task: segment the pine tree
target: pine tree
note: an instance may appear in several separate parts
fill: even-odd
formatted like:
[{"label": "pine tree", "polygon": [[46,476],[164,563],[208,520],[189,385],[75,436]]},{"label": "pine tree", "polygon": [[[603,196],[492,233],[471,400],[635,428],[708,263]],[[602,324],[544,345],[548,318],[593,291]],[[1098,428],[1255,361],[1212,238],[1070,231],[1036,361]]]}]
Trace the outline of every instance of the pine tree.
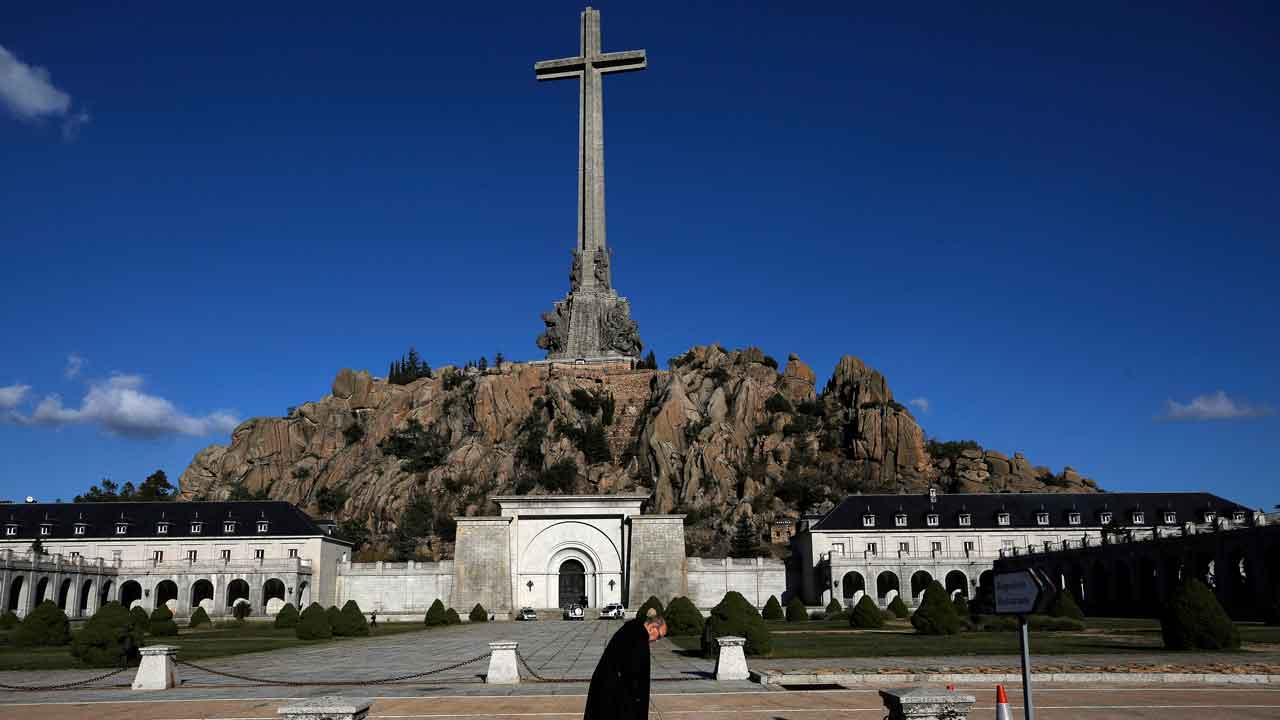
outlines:
[{"label": "pine tree", "polygon": [[746,515],[742,515],[739,519],[731,543],[730,556],[734,558],[749,558],[758,557],[763,554],[760,547],[758,539],[755,534]]}]

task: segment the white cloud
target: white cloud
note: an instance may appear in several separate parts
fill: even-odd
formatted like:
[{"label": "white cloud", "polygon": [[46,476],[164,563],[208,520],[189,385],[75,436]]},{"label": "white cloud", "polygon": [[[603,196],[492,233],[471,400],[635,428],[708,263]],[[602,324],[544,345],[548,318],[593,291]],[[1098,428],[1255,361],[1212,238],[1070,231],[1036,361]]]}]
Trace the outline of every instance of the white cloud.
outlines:
[{"label": "white cloud", "polygon": [[53,85],[48,71],[41,67],[25,64],[4,47],[0,45],[0,102],[15,116],[24,120],[38,120],[46,118],[54,118],[63,120],[63,135],[68,139],[73,139],[81,127],[89,122],[90,115],[82,110],[73,110],[71,96]]},{"label": "white cloud", "polygon": [[1164,419],[1193,421],[1200,420],[1227,420],[1268,415],[1273,412],[1271,408],[1264,406],[1253,406],[1247,403],[1234,400],[1220,389],[1216,393],[1197,396],[1188,403],[1180,403],[1173,400],[1167,400],[1165,415],[1160,416]]},{"label": "white cloud", "polygon": [[0,411],[13,410],[21,403],[28,393],[30,389],[30,385],[18,384],[14,384],[7,386],[0,386]]},{"label": "white cloud", "polygon": [[64,406],[61,397],[55,394],[47,396],[37,406],[27,422],[57,426],[72,424],[97,424],[110,433],[123,436],[144,438],[175,434],[199,436],[220,432],[228,432],[238,424],[238,419],[230,413],[221,411],[202,416],[193,416],[182,413],[169,400],[142,391],[143,377],[136,375],[116,375],[103,382],[92,382],[78,408]]},{"label": "white cloud", "polygon": [[928,413],[930,409],[930,401],[924,397],[918,397],[908,401],[908,404],[918,409],[923,413]]},{"label": "white cloud", "polygon": [[67,379],[73,379],[79,376],[82,369],[86,362],[86,359],[76,353],[70,353],[67,358],[64,374]]}]

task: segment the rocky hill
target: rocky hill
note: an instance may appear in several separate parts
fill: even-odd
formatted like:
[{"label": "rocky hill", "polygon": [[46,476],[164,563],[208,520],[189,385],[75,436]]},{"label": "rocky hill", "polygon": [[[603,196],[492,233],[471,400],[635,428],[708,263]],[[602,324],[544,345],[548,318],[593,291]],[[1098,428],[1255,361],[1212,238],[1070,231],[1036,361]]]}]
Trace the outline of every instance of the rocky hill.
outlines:
[{"label": "rocky hill", "polygon": [[233,430],[230,445],[213,445],[199,452],[179,480],[183,499],[263,496],[290,501],[317,515],[365,522],[376,548],[398,532],[419,538],[418,553],[446,557],[451,550],[452,516],[494,513],[491,496],[507,493],[605,493],[642,490],[653,492],[652,512],[687,512],[687,544],[693,553],[723,553],[739,517],[745,515],[764,540],[770,521],[828,507],[848,493],[924,492],[931,484],[947,492],[1097,492],[1096,484],[1068,467],[1060,473],[966,442],[930,442],[908,409],[896,401],[883,375],[851,356],[843,356],[821,393],[813,370],[793,354],[784,368],[755,348],[729,352],[717,346],[700,346],[673,361],[669,370],[608,371],[596,368],[505,363],[485,370],[446,368],[402,386],[344,368],[336,377],[329,396],[291,409],[287,417],[254,417]]}]

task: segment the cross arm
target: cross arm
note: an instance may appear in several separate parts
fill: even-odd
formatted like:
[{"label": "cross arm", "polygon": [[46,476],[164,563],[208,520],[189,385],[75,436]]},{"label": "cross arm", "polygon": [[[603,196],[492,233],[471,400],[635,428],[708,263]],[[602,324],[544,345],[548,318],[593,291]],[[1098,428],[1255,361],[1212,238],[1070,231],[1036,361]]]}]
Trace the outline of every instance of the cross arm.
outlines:
[{"label": "cross arm", "polygon": [[576,77],[584,70],[585,62],[582,56],[537,62],[534,66],[536,79],[540,81]]},{"label": "cross arm", "polygon": [[644,70],[647,66],[647,58],[645,50],[638,50],[604,53],[594,58],[591,65],[603,73],[623,72]]}]

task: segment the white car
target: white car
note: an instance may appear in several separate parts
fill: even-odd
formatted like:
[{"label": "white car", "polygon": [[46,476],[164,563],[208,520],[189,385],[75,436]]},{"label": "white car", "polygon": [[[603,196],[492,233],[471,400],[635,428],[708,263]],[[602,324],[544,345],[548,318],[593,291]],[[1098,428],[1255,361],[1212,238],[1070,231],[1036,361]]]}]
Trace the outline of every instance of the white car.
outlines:
[{"label": "white car", "polygon": [[564,618],[567,620],[584,620],[585,616],[584,608],[580,605],[574,604],[566,608],[564,612]]},{"label": "white car", "polygon": [[517,619],[521,621],[534,621],[538,620],[538,616],[535,610],[526,606],[520,610],[518,614]]},{"label": "white car", "polygon": [[602,619],[623,619],[625,616],[625,611],[623,607],[620,603],[609,603],[601,609],[599,617]]}]

